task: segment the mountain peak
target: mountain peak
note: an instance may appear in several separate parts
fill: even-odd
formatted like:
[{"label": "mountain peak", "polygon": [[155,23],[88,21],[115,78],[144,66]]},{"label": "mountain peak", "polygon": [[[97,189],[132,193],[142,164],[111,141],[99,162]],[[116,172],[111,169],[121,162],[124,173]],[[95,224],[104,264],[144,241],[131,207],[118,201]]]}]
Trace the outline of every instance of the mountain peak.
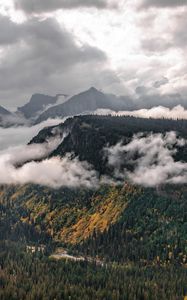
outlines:
[{"label": "mountain peak", "polygon": [[51,96],[44,94],[40,93],[36,93],[32,95],[28,103],[28,104],[42,102],[42,104],[49,103],[51,100],[56,99],[56,96]]},{"label": "mountain peak", "polygon": [[89,87],[91,88],[87,91],[94,92],[99,92],[99,90],[98,90],[94,87]]},{"label": "mountain peak", "polygon": [[36,93],[32,95],[31,98],[28,103],[27,103],[21,107],[18,107],[18,111],[22,113],[26,118],[32,118],[34,117],[42,111],[49,105],[55,105],[56,101],[57,103],[58,97],[56,96],[51,96],[43,94],[37,93]]}]

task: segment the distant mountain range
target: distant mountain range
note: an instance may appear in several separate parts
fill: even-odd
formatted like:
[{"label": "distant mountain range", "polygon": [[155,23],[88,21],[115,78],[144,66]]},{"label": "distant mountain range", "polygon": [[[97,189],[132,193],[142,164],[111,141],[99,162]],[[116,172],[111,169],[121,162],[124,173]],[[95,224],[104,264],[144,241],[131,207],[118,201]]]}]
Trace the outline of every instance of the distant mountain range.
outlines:
[{"label": "distant mountain range", "polygon": [[[171,108],[180,103],[180,99],[174,97],[174,99],[169,95],[164,96],[165,102],[161,97],[157,97],[154,103],[151,102],[148,96],[142,97],[135,103],[132,99],[127,96],[118,96],[111,94],[107,94],[100,91],[93,87],[76,95],[69,97],[64,94],[57,94],[56,96],[52,96],[41,94],[33,94],[29,102],[22,106],[17,108],[17,110],[14,114],[0,106],[0,126],[4,126],[5,123],[7,126],[12,124],[17,125],[21,124],[25,121],[31,125],[40,123],[50,118],[61,118],[69,116],[73,116],[83,114],[87,114],[95,111],[98,109],[107,109],[115,111],[132,110],[143,108],[150,108],[156,105],[163,105],[167,107]],[[13,121],[8,123],[4,121],[8,116],[12,118]]]},{"label": "distant mountain range", "polygon": [[[133,104],[131,99],[124,96],[118,97],[114,95],[110,94],[106,94],[100,91],[93,87],[85,91],[73,96],[68,99],[68,96],[64,94],[57,94],[56,96],[52,96],[41,94],[33,94],[29,102],[22,106],[17,108],[17,110],[14,115],[16,115],[18,119],[20,118],[24,119],[32,124],[37,124],[49,118],[72,116],[92,112],[98,109],[109,109],[118,111],[121,110],[129,110],[133,108]],[[2,115],[9,114],[10,116],[13,114],[2,107]],[[63,99],[59,105],[59,100],[63,95]],[[1,120],[0,125],[4,125]],[[0,114],[1,116],[1,109]]]},{"label": "distant mountain range", "polygon": [[18,112],[22,113],[23,114],[25,118],[29,119],[36,118],[36,117],[39,113],[44,111],[49,105],[55,105],[58,99],[58,96],[51,96],[40,94],[33,94],[29,102],[24,105],[20,107],[18,107]]},{"label": "distant mountain range", "polygon": [[109,109],[118,111],[121,110],[132,109],[132,101],[127,97],[118,97],[114,95],[105,94],[93,87],[88,90],[83,92],[72,97],[66,102],[62,104],[54,106],[48,109],[42,113],[36,121],[37,124],[49,118],[61,117],[72,116],[88,112],[92,112],[98,109]]}]

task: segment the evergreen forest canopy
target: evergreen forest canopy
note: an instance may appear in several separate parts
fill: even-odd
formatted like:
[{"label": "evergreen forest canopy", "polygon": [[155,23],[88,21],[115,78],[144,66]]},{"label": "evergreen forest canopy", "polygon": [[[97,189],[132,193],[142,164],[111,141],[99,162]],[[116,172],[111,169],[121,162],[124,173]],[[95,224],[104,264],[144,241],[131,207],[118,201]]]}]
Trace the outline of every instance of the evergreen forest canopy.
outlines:
[{"label": "evergreen forest canopy", "polygon": [[[104,184],[96,189],[62,187],[57,189],[32,184],[22,185],[1,185],[0,194],[0,299],[121,299],[169,299],[173,300],[183,299],[187,294],[187,187],[185,183],[177,185],[168,184],[150,188],[126,182],[120,185]],[[82,116],[69,119],[63,124],[43,129],[29,144],[43,143],[56,132],[60,130],[68,132],[62,143],[49,155],[63,157],[68,153],[74,153],[81,161],[85,160],[92,164],[99,174],[111,173],[111,171],[100,150],[107,145],[112,146],[122,140],[124,144],[129,142],[135,134],[141,132],[145,134],[154,133],[165,133],[169,131],[175,131],[180,138],[187,139],[187,121],[141,119],[129,117],[91,116]],[[64,249],[75,258],[81,256],[85,260],[56,259],[53,254],[60,249]],[[178,147],[178,152],[174,154],[174,159],[178,161],[187,162],[187,147]]]}]

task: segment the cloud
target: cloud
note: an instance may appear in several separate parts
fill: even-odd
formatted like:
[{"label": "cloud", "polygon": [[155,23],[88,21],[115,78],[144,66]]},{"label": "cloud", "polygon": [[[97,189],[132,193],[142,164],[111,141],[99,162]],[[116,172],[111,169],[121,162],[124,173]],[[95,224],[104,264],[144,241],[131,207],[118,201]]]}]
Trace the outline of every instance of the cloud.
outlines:
[{"label": "cloud", "polygon": [[37,125],[33,126],[25,126],[27,125],[5,128],[1,128],[0,126],[0,150],[3,150],[13,146],[24,145],[30,141],[33,137],[37,135],[40,130],[45,127],[52,126],[59,124],[64,122],[65,118],[63,119],[49,119]]},{"label": "cloud", "polygon": [[[125,180],[129,180],[133,183],[147,187],[154,187],[159,185],[176,183],[178,184],[187,183],[187,163],[179,161],[175,161],[173,157],[177,151],[177,147],[183,147],[186,145],[186,141],[177,137],[175,132],[169,132],[165,134],[153,134],[146,136],[140,134],[135,136],[129,144],[125,145],[121,142],[112,147],[105,149],[105,153],[107,153],[109,165],[114,168],[115,177],[119,180],[123,181]],[[133,171],[129,171],[127,168],[123,167],[125,161],[133,167]]]},{"label": "cloud", "polygon": [[173,6],[173,8],[181,6],[186,6],[187,4],[187,0],[177,0],[179,1],[173,0],[143,0],[142,4],[141,2],[141,7],[145,8],[154,7],[168,8],[172,8]]},{"label": "cloud", "polygon": [[187,110],[186,110],[180,105],[177,106],[171,109],[161,106],[150,108],[152,109],[143,109],[131,111],[120,111],[116,112],[111,110],[101,109],[96,110],[94,113],[100,115],[111,115],[118,116],[116,115],[123,116],[130,116],[144,118],[149,118],[160,119],[158,118],[172,119],[176,120],[177,119],[182,119],[187,120]]},{"label": "cloud", "polygon": [[[137,4],[143,1],[113,1],[122,5],[123,10],[100,10],[78,9],[85,6],[109,7],[112,1],[95,1],[83,0],[76,1],[44,0],[33,1],[17,0],[17,5],[24,8],[28,16],[4,3],[13,1],[0,1],[5,8],[0,11],[5,15],[9,15],[10,17],[1,16],[0,24],[2,29],[0,33],[1,54],[0,71],[0,100],[6,107],[15,107],[21,105],[28,100],[33,93],[44,93],[48,94],[65,93],[72,95],[93,86],[110,93],[123,94],[137,98],[135,91],[136,87],[151,86],[164,76],[168,78],[169,83],[158,87],[156,92],[152,95],[142,94],[142,98],[136,101],[141,104],[135,108],[147,108],[159,105],[171,107],[180,104],[185,106],[187,92],[186,88],[185,67],[186,44],[186,9],[182,7],[167,10],[161,9],[158,14],[157,9],[136,11]],[[181,5],[182,1],[145,1],[150,4],[166,6]],[[79,8],[72,11],[64,9],[55,13],[60,4],[63,8],[70,7]],[[20,14],[25,17],[19,19]]]},{"label": "cloud", "polygon": [[[30,127],[23,126],[11,128],[0,128],[0,170],[1,168],[0,177],[0,184],[25,184],[29,183],[47,186],[54,188],[58,188],[64,186],[73,188],[80,187],[93,188],[98,185],[98,179],[97,172],[86,162],[80,162],[78,158],[71,159],[71,154],[68,154],[63,158],[58,157],[47,159],[51,152],[55,150],[58,146],[63,141],[67,134],[67,132],[62,131],[57,128],[53,128],[54,137],[47,138],[45,142],[41,144],[35,144],[23,145],[24,142],[29,140],[34,135],[45,126],[53,126],[63,122],[65,119],[50,119],[38,125]],[[11,146],[16,144],[20,144],[17,146]]]},{"label": "cloud", "polygon": [[0,128],[1,126],[4,127],[16,126],[23,125],[21,126],[28,124],[27,120],[23,117],[12,113],[13,114],[9,114],[5,115],[0,114]]},{"label": "cloud", "polygon": [[[81,187],[94,188],[98,183],[97,174],[87,162],[80,162],[77,157],[71,160],[71,155],[67,155],[63,158],[54,157],[56,158],[45,159],[45,158],[52,150],[56,148],[59,142],[59,139],[53,139],[47,142],[49,143],[39,144],[34,144],[26,146],[13,147],[0,153],[0,167],[1,171],[0,176],[0,184],[25,184],[29,183],[42,185],[57,188],[64,186],[69,187]],[[38,159],[43,159],[42,161],[37,162]]]},{"label": "cloud", "polygon": [[47,143],[39,144],[34,144],[22,146],[13,147],[0,152],[1,159],[7,162],[7,164],[11,164],[17,166],[15,165],[23,164],[28,161],[33,160],[43,159],[44,158],[52,152],[59,144],[61,140],[60,138],[50,139]]},{"label": "cloud", "polygon": [[77,187],[96,188],[101,184],[121,184],[125,181],[129,181],[134,184],[150,187],[168,183],[173,183],[178,184],[183,183],[187,183],[187,163],[179,161],[175,161],[173,157],[177,154],[177,149],[186,146],[186,142],[183,138],[178,138],[175,132],[169,132],[165,134],[156,134],[144,135],[140,133],[134,136],[129,143],[125,145],[121,142],[111,147],[104,148],[104,152],[108,159],[109,166],[113,168],[114,172],[111,176],[102,176],[101,179],[91,165],[84,161],[79,161],[78,157],[71,158],[75,156],[67,153],[65,157],[56,157],[48,158],[51,153],[61,144],[67,133],[59,130],[54,132],[54,137],[47,138],[45,142],[41,144],[36,144],[22,145],[6,148],[0,151],[0,184],[25,184],[29,183],[47,186],[57,188],[65,186],[70,188]]},{"label": "cloud", "polygon": [[[186,110],[187,108],[187,104],[185,96],[181,96],[181,94],[179,93],[170,93],[170,91],[169,90],[167,94],[162,92],[162,88],[166,89],[164,87],[168,85],[161,85],[160,88],[146,87],[142,87],[141,90],[141,94],[139,90],[136,98],[135,96],[135,99],[133,99],[135,105],[134,108],[139,109],[147,108],[148,109],[159,106],[163,106],[171,109],[176,106],[183,106]],[[167,88],[168,90],[170,86],[169,83]],[[156,90],[161,89],[161,92],[158,91]],[[137,89],[136,92],[137,94]]]},{"label": "cloud", "polygon": [[157,81],[155,81],[153,85],[155,88],[159,88],[163,85],[167,84],[169,82],[168,78],[164,77],[163,78]]},{"label": "cloud", "polygon": [[[30,95],[37,92],[49,94],[64,93],[71,94],[79,89],[83,89],[94,84],[101,84],[101,77],[103,84],[107,84],[111,79],[114,83],[117,79],[116,74],[106,67],[107,58],[104,52],[95,47],[85,44],[81,44],[77,42],[73,35],[64,28],[53,18],[42,19],[36,18],[31,18],[23,23],[18,25],[7,18],[6,22],[9,24],[5,31],[7,39],[0,33],[0,42],[11,46],[6,45],[2,48],[0,66],[0,98],[9,106],[22,104],[26,99],[30,98]],[[9,36],[9,28],[12,33]],[[100,75],[98,77],[98,68]]]},{"label": "cloud", "polygon": [[174,46],[172,42],[169,37],[167,40],[161,37],[157,37],[157,36],[153,38],[148,36],[147,38],[142,38],[141,42],[141,46],[143,50],[149,54],[160,53],[166,52],[168,49]]},{"label": "cloud", "polygon": [[38,13],[49,12],[54,11],[60,9],[71,9],[85,7],[91,8],[92,7],[99,8],[97,9],[116,8],[117,6],[118,5],[114,2],[116,1],[106,0],[52,0],[54,1],[48,0],[44,0],[46,1],[40,0],[15,0],[15,7],[16,9],[20,9],[29,14],[34,13]]},{"label": "cloud", "polygon": [[[146,30],[147,20],[145,16],[139,24],[145,32],[142,36],[141,41],[141,45],[142,49],[147,56],[150,56],[155,54],[159,54],[164,55],[164,53],[166,57],[177,55],[176,63],[178,63],[182,57],[184,60],[184,54],[186,49],[187,43],[187,34],[185,29],[187,25],[186,12],[187,14],[187,1],[184,2],[186,6],[181,9],[180,6],[178,9],[178,6],[182,5],[183,1],[174,1],[173,4],[176,4],[176,8],[174,11],[171,9],[164,13],[163,8],[160,14],[152,14],[152,12],[145,13],[146,16],[150,14],[153,17],[149,21],[149,26]],[[160,7],[159,0],[154,2]],[[161,63],[163,64],[166,60]],[[150,2],[151,5],[151,1],[146,1]],[[164,4],[164,1],[161,3]]]},{"label": "cloud", "polygon": [[20,25],[14,23],[7,17],[0,15],[0,29],[1,27],[0,34],[0,46],[2,46],[9,45],[15,43],[19,40],[21,32],[20,31]]},{"label": "cloud", "polygon": [[186,12],[187,14],[187,9],[185,9],[183,14],[179,12],[179,13],[176,14],[174,18],[174,22],[175,26],[174,26],[172,34],[173,36],[173,44],[176,48],[177,47],[182,50],[183,48],[184,52],[185,53],[186,53],[187,41],[187,34],[186,29],[187,23]]}]

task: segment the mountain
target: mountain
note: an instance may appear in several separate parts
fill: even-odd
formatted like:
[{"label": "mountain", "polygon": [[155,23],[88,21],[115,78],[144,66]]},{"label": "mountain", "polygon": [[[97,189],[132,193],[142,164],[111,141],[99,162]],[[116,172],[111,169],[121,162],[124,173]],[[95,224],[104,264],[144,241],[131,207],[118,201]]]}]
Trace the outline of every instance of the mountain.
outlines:
[{"label": "mountain", "polygon": [[0,127],[6,127],[15,126],[19,125],[24,124],[24,120],[16,115],[16,114],[13,113],[4,108],[5,107],[0,106]]},{"label": "mountain", "polygon": [[[110,260],[124,261],[133,259],[134,254],[137,259],[156,259],[157,255],[163,261],[170,254],[164,250],[168,243],[172,245],[170,249],[174,249],[178,239],[180,239],[180,246],[176,255],[176,259],[182,249],[184,259],[186,249],[183,241],[186,223],[180,223],[187,201],[187,188],[186,184],[175,186],[163,185],[159,188],[145,188],[127,183],[121,186],[102,186],[96,191],[80,189],[73,190],[63,189],[62,195],[59,190],[53,195],[53,191],[48,191],[50,202],[43,191],[40,198],[40,190],[33,193],[32,205],[29,200],[28,207],[37,220],[40,214],[40,208],[44,214],[46,230],[52,233],[53,238],[57,241],[75,245],[74,249],[90,255],[106,257]],[[172,130],[177,132],[180,137],[187,139],[187,121],[166,120],[162,119],[158,120],[129,117],[93,116],[79,116],[68,119],[62,124],[46,128],[30,141],[30,144],[47,142],[50,138],[55,137],[55,132],[62,135],[66,132],[66,136],[49,157],[57,156],[64,157],[68,153],[72,153],[71,158],[76,157],[80,160],[89,162],[100,175],[106,174],[110,176],[114,171],[109,167],[103,151],[104,147],[116,145],[121,139],[125,145],[131,141],[134,134],[165,133]],[[187,147],[179,147],[177,154],[173,152],[175,160],[187,162]],[[123,166],[128,170],[132,170],[132,163],[127,155],[123,162]],[[170,234],[178,225],[177,234],[170,241]],[[146,248],[144,243],[139,243],[142,238],[146,244]],[[68,198],[68,208],[65,203]],[[119,245],[116,249],[116,239]],[[137,248],[138,254],[133,253]],[[31,192],[29,187],[26,191]],[[51,226],[54,221],[55,227]],[[28,193],[24,191],[24,196]]]},{"label": "mountain", "polygon": [[[10,299],[96,299],[100,300],[105,299],[118,300],[142,299],[147,300],[184,299],[186,294],[187,258],[187,184],[170,185],[164,184],[151,188],[139,186],[126,181],[117,185],[112,183],[102,184],[98,187],[89,189],[81,187],[73,188],[62,187],[57,189],[32,184],[22,185],[0,185],[0,263],[1,269],[0,296],[3,300]],[[114,145],[122,140],[124,145],[132,141],[133,135],[161,133],[165,134],[169,131],[175,131],[180,138],[187,139],[187,121],[142,119],[141,118],[86,115],[67,119],[64,123],[43,129],[31,140],[29,144],[46,143],[52,138],[65,136],[59,145],[50,153],[49,157],[59,156],[63,158],[68,153],[72,153],[72,158],[76,156],[81,160],[87,160],[101,174],[112,173],[103,154],[103,148]],[[177,153],[173,152],[173,157],[183,163],[187,162],[187,147],[180,139],[181,143]],[[128,169],[132,167],[128,155],[125,164]]]},{"label": "mountain", "polygon": [[23,114],[23,115],[26,119],[30,119],[35,118],[39,115],[39,113],[43,112],[48,106],[53,105],[57,102],[58,98],[58,95],[54,96],[50,96],[42,94],[33,94],[29,102],[23,106],[19,107],[18,108],[18,112]]},{"label": "mountain", "polygon": [[[68,119],[63,123],[59,125],[45,128],[39,132],[40,133],[29,142],[32,143],[43,143],[52,137],[55,137],[55,132],[62,135],[66,132],[66,136],[58,146],[49,156],[64,156],[68,153],[72,153],[82,161],[87,161],[101,174],[108,172],[107,161],[103,157],[103,150],[106,145],[111,146],[122,140],[126,144],[132,140],[133,135],[140,132],[145,133],[165,133],[172,130],[178,132],[180,136],[186,139],[187,137],[187,120],[178,120],[180,121],[165,119],[148,119],[129,117],[122,117],[104,116],[92,115],[86,116],[78,116]],[[182,160],[187,161],[187,149],[183,147],[178,149],[178,156]]]},{"label": "mountain", "polygon": [[0,115],[3,116],[11,115],[11,112],[4,108],[5,107],[0,106]]},{"label": "mountain", "polygon": [[116,110],[116,111],[129,109],[131,107],[132,109],[132,104],[131,100],[127,97],[117,97],[114,95],[109,95],[102,92],[93,87],[90,88],[90,89],[72,97],[66,102],[62,104],[54,106],[48,109],[40,115],[36,121],[37,124],[49,118],[72,116],[88,112],[92,112],[98,109],[107,109]]}]

